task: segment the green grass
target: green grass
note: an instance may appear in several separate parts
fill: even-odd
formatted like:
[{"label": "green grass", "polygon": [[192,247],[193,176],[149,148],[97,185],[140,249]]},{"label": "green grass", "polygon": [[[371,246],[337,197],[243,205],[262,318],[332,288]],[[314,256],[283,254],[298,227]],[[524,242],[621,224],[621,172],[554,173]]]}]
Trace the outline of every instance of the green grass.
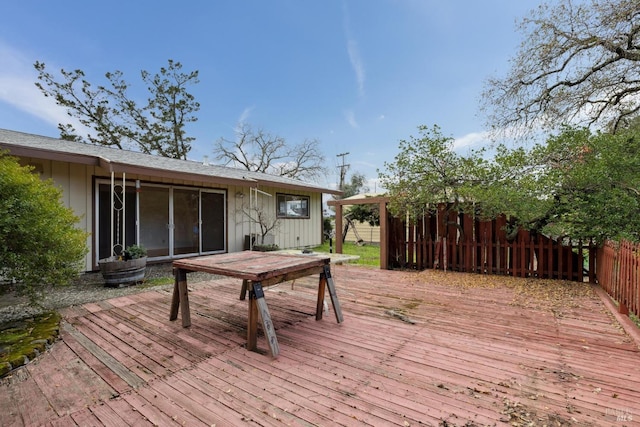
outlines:
[{"label": "green grass", "polygon": [[630,312],[629,317],[635,325],[639,328],[640,328],[640,317],[639,317],[632,313],[631,314]]},{"label": "green grass", "polygon": [[[357,261],[351,261],[348,263],[359,265],[376,267],[380,267],[380,250],[379,246],[366,244],[361,246],[347,242],[343,244],[342,254],[357,255],[360,257]],[[329,243],[325,242],[323,245],[312,248],[315,252],[322,252],[329,253]],[[332,249],[335,254],[335,242]]]},{"label": "green grass", "polygon": [[145,279],[142,283],[138,285],[138,287],[145,288],[150,288],[152,287],[165,285],[169,285],[174,283],[174,277],[172,276],[168,276],[166,277],[158,277],[149,279]]}]

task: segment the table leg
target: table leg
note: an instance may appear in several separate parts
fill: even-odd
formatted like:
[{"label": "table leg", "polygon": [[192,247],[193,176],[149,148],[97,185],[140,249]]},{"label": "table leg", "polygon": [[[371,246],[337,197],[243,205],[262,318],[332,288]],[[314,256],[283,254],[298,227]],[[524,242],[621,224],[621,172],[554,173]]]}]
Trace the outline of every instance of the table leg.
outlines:
[{"label": "table leg", "polygon": [[326,281],[326,277],[324,273],[320,273],[317,299],[316,316],[316,320],[321,320],[323,316],[324,304],[325,295]]},{"label": "table leg", "polygon": [[249,294],[248,312],[247,335],[247,349],[251,351],[257,351],[257,323],[258,313],[256,299],[254,291],[250,289]]},{"label": "table leg", "polygon": [[260,282],[252,282],[249,294],[249,316],[247,328],[247,334],[248,340],[247,345],[247,349],[254,351],[257,349],[257,321],[258,313],[262,320],[263,330],[273,357],[277,357],[279,353],[279,346],[271,318],[264,296],[264,292]]},{"label": "table leg", "polygon": [[322,319],[322,315],[325,292],[325,284],[329,291],[331,300],[337,322],[339,323],[343,322],[343,317],[340,304],[337,295],[334,282],[331,273],[329,265],[324,265],[322,274],[321,272],[319,284],[317,305],[316,314],[316,320]]},{"label": "table leg", "polygon": [[178,308],[180,308],[182,320],[182,327],[188,327],[191,325],[187,281],[187,271],[179,268],[175,270],[175,279],[170,316],[170,320],[176,320],[177,316]]},{"label": "table leg", "polygon": [[243,279],[240,297],[239,299],[241,300],[245,300],[247,291],[248,291],[248,282],[250,282],[246,279]]},{"label": "table leg", "polygon": [[171,305],[170,312],[170,321],[176,320],[180,303],[179,294],[179,279],[178,272],[179,270],[174,268],[174,286]]}]

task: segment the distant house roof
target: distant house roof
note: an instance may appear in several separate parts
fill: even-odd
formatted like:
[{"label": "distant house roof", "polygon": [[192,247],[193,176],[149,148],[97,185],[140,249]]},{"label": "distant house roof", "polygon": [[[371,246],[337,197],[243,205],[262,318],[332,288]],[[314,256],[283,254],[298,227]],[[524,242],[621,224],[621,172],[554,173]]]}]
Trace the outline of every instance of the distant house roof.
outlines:
[{"label": "distant house roof", "polygon": [[262,186],[269,186],[295,190],[319,192],[331,194],[340,194],[340,191],[325,188],[293,179],[279,176],[187,160],[174,159],[132,151],[70,141],[3,129],[0,129],[0,148],[8,149],[11,155],[61,161],[79,164],[99,166],[111,172],[138,174],[166,178],[184,179],[219,184],[251,187]]},{"label": "distant house roof", "polygon": [[340,199],[343,200],[352,200],[350,201],[356,200],[374,198],[378,197],[382,197],[386,194],[382,193],[361,193],[346,198]]}]

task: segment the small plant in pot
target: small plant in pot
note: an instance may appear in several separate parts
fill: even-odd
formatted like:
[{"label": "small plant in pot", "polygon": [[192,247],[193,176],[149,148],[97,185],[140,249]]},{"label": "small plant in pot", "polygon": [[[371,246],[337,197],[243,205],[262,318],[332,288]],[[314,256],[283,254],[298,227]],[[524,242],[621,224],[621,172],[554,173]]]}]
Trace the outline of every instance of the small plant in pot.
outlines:
[{"label": "small plant in pot", "polygon": [[123,255],[123,260],[127,261],[129,260],[142,258],[147,256],[147,251],[143,246],[134,244],[129,246],[124,250]]},{"label": "small plant in pot", "polygon": [[127,246],[120,257],[112,257],[100,260],[99,265],[102,274],[105,281],[105,285],[111,287],[120,287],[138,283],[142,281],[145,276],[147,257],[147,251],[142,245],[133,245]]}]

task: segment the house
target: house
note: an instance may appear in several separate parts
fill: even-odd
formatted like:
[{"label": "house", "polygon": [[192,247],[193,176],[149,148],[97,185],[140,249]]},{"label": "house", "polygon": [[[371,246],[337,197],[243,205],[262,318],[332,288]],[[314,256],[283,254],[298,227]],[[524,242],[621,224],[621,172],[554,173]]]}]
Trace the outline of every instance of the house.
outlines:
[{"label": "house", "polygon": [[337,191],[292,179],[192,161],[167,158],[135,152],[0,129],[0,150],[6,150],[24,165],[30,165],[45,179],[49,178],[62,190],[64,204],[72,209],[80,219],[78,227],[90,233],[87,242],[89,250],[85,260],[85,271],[98,269],[98,260],[121,252],[122,248],[134,243],[143,245],[148,251],[149,261],[167,261],[182,257],[238,251],[243,250],[251,235],[260,235],[259,226],[247,213],[259,211],[272,223],[277,221],[277,226],[270,233],[271,241],[284,249],[319,245],[322,240],[322,194],[341,194]]}]

